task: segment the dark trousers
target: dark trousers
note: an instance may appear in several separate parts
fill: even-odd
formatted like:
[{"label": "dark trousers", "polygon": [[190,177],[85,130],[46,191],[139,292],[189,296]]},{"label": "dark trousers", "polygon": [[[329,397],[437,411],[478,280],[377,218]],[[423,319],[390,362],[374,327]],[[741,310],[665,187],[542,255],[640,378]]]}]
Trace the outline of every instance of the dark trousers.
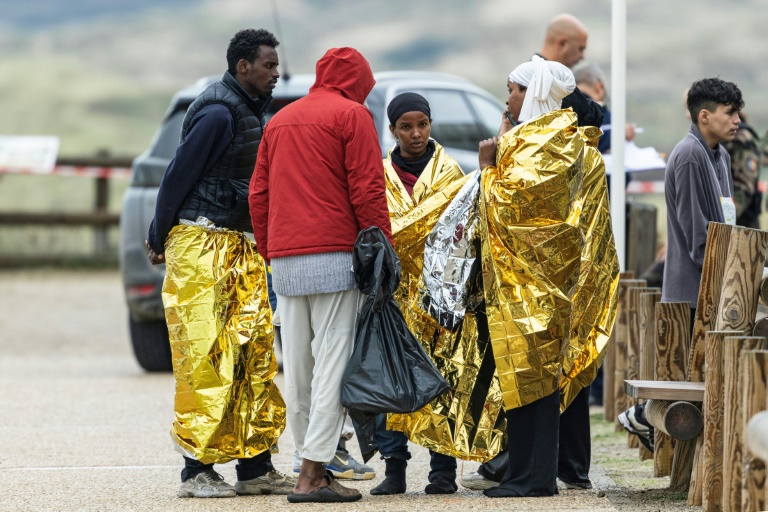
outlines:
[{"label": "dark trousers", "polygon": [[588,386],[580,391],[565,411],[560,415],[558,461],[558,477],[561,481],[574,484],[586,484],[590,482],[589,475],[591,460],[591,445],[589,411],[589,403],[590,387]]},{"label": "dark trousers", "polygon": [[[560,415],[558,432],[557,475],[563,481],[576,484],[589,482],[588,476],[591,463],[591,444],[588,401],[590,392],[589,388],[583,388],[566,410]],[[509,450],[502,452],[494,458],[479,467],[478,473],[492,481],[501,482],[506,472],[509,459]],[[512,433],[508,425],[508,432]]]},{"label": "dark trousers", "polygon": [[[270,450],[266,450],[252,458],[244,459],[239,459],[236,468],[238,482],[257,478],[275,469],[271,462],[271,454]],[[181,473],[181,478],[182,482],[194,477],[198,474],[213,468],[214,464],[204,464],[194,459],[184,457],[185,466]]]},{"label": "dark trousers", "polygon": [[[403,433],[396,431],[391,431],[386,429],[386,414],[379,414],[376,418],[376,441],[382,458],[392,458],[404,460],[408,460],[412,457],[407,446],[407,437]],[[430,470],[428,479],[431,483],[437,480],[446,480],[455,481],[457,465],[455,458],[438,453],[430,450]]]},{"label": "dark trousers", "polygon": [[507,449],[509,461],[499,486],[492,493],[497,496],[515,496],[526,497],[551,496],[558,493],[556,484],[559,428],[559,412],[560,394],[559,390],[532,403],[506,412],[507,421],[508,443]]}]

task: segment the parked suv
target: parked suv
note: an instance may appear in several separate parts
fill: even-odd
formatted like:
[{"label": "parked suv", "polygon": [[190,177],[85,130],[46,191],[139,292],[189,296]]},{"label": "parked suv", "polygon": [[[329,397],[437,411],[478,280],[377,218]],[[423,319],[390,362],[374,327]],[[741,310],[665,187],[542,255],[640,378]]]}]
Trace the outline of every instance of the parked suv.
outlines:
[{"label": "parked suv", "polygon": [[[148,371],[167,371],[171,369],[171,357],[161,298],[161,288],[165,270],[164,265],[153,266],[149,263],[144,242],[154,213],[158,187],[179,143],[182,122],[188,106],[208,85],[220,77],[207,77],[176,93],[148,149],[133,160],[131,181],[124,197],[120,228],[120,261],[126,300],[128,306],[130,334],[135,355],[141,367]],[[460,165],[466,173],[477,167],[477,150],[479,141],[496,135],[504,107],[498,99],[465,79],[452,75],[430,72],[395,71],[376,74],[376,85],[366,100],[373,115],[383,156],[395,143],[389,130],[386,108],[392,98],[401,92],[410,91],[420,93],[429,101],[433,118],[432,135]],[[266,120],[284,106],[307,94],[315,75],[296,75],[279,81],[273,92],[274,102]]]}]

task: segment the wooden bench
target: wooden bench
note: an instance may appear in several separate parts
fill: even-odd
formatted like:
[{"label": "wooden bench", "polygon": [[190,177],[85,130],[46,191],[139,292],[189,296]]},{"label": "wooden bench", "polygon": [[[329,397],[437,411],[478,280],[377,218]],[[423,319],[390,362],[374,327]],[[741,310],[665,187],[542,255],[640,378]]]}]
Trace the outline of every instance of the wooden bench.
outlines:
[{"label": "wooden bench", "polygon": [[624,385],[625,393],[630,396],[636,399],[651,399],[673,401],[703,402],[704,398],[704,382],[672,381],[636,380],[625,380]]}]

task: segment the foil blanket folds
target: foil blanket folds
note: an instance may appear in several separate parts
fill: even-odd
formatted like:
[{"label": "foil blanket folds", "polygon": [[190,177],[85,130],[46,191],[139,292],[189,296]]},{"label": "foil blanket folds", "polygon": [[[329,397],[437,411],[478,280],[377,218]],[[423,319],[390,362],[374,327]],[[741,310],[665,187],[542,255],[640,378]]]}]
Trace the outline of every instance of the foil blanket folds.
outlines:
[{"label": "foil blanket folds", "polygon": [[[472,201],[469,180],[478,179],[475,174],[448,183],[443,189],[394,214],[390,205],[395,245],[403,266],[403,281],[396,297],[413,332],[451,385],[451,391],[415,414],[389,416],[388,428],[405,432],[411,440],[434,451],[468,460],[489,460],[503,447],[505,427],[503,410],[521,407],[561,389],[561,411],[592,381],[607,348],[608,337],[615,319],[619,269],[611,228],[604,164],[595,144],[600,132],[597,128],[577,129],[576,116],[571,110],[556,110],[517,126],[498,140],[497,165],[481,171],[478,201]],[[479,256],[482,264],[482,307],[476,308],[476,285],[471,278],[472,259]],[[445,254],[435,273],[435,260],[430,248],[442,244],[436,235],[441,232],[443,250],[448,246],[455,260],[447,268]],[[434,318],[424,311],[439,302],[443,293],[444,315]],[[440,223],[441,216],[462,228],[453,230]],[[434,277],[450,287],[436,292]],[[394,171],[386,170],[388,188]],[[468,221],[475,214],[480,223]]]},{"label": "foil blanket folds", "polygon": [[178,451],[203,463],[222,463],[238,458],[249,458],[277,446],[277,441],[285,426],[285,403],[273,380],[278,370],[273,350],[273,327],[267,292],[266,268],[253,243],[242,233],[198,225],[176,225],[166,240],[166,276],[163,287],[163,300],[169,332],[176,385],[175,414],[171,434]]},{"label": "foil blanket folds", "polygon": [[493,358],[487,335],[478,335],[478,330],[487,332],[485,315],[468,310],[454,333],[444,328],[419,306],[425,242],[448,205],[464,186],[478,181],[477,172],[465,176],[457,164],[436,143],[436,152],[415,184],[413,195],[409,197],[388,157],[384,162],[387,193],[395,245],[402,268],[401,284],[395,295],[409,328],[422,345],[451,387],[450,392],[441,396],[419,411],[408,414],[389,414],[387,425],[388,429],[402,431],[414,442],[442,454],[468,460],[485,461],[499,453],[504,438],[505,422],[501,409],[501,395],[497,379],[492,368]]},{"label": "foil blanket folds", "polygon": [[548,112],[514,128],[498,141],[497,166],[485,170],[482,177],[481,228],[483,271],[489,328],[505,408],[510,409],[526,405],[562,389],[561,409],[565,408],[580,390],[591,381],[607,346],[607,340],[615,319],[618,281],[618,265],[610,222],[604,164],[593,144],[600,131],[578,129],[575,115],[570,109]]}]

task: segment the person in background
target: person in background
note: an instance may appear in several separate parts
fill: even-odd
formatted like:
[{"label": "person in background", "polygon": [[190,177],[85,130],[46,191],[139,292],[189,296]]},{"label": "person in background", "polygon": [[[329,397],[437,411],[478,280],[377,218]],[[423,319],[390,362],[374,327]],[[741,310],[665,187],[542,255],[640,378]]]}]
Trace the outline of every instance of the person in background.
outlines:
[{"label": "person in background", "polygon": [[741,111],[740,115],[741,121],[734,137],[731,141],[724,141],[723,146],[731,157],[731,169],[734,191],[733,197],[736,208],[736,225],[756,229],[760,229],[759,217],[762,211],[762,194],[758,188],[760,169],[760,140],[755,130],[749,125],[745,114]]},{"label": "person in background", "polygon": [[[537,55],[547,60],[558,62],[571,69],[584,58],[584,53],[587,46],[588,32],[583,23],[571,14],[564,13],[554,17],[548,24],[541,51]],[[561,108],[572,108],[577,114],[579,118],[579,126],[595,126],[600,127],[603,123],[603,110],[600,105],[585,95],[577,86],[574,91],[563,99]]]},{"label": "person in background", "polygon": [[[737,210],[733,197],[733,185],[730,156],[722,144],[734,140],[741,120],[739,114],[744,105],[741,92],[736,84],[716,78],[706,78],[693,83],[687,93],[687,107],[692,121],[688,133],[675,147],[669,157],[665,173],[665,197],[667,212],[667,250],[662,287],[662,302],[688,302],[691,307],[691,330],[694,324],[695,308],[697,303],[709,222],[736,224]],[[639,404],[619,414],[618,419],[627,431],[636,435],[645,446],[652,450],[653,428],[645,418],[643,406]]]},{"label": "person in background", "polygon": [[353,349],[356,317],[363,301],[352,271],[352,253],[359,231],[375,225],[392,242],[378,139],[372,116],[363,103],[376,82],[365,57],[353,48],[333,48],[317,62],[315,82],[308,95],[284,107],[271,120],[266,129],[250,186],[249,200],[255,237],[260,254],[271,264],[273,284],[281,320],[288,419],[302,462],[296,485],[288,498],[289,502],[353,502],[363,497],[358,491],[341,485],[326,469],[325,464],[334,457],[345,416],[340,397],[341,382]]},{"label": "person in background", "polygon": [[[610,153],[611,141],[611,114],[606,104],[607,91],[605,74],[600,67],[595,64],[586,64],[577,68],[573,71],[577,86],[582,92],[601,106],[604,114],[603,122],[600,127],[603,132],[598,143],[598,149],[602,155]],[[633,141],[635,134],[635,130],[634,125],[626,124],[625,129],[625,141]]]},{"label": "person in background", "polygon": [[[181,143],[160,184],[155,213],[146,242],[152,264],[167,263],[162,293],[173,356],[173,368],[176,381],[175,414],[171,435],[185,462],[178,497],[228,497],[252,494],[288,494],[296,480],[273,469],[270,451],[285,427],[284,403],[273,380],[276,371],[265,265],[246,233],[252,230],[246,197],[273,89],[279,77],[276,37],[265,30],[248,30],[236,32],[227,49],[228,69],[221,80],[207,87],[190,106],[183,121]],[[213,468],[214,463],[224,463],[238,458],[236,486],[229,485]]]},{"label": "person in background", "polygon": [[[397,143],[384,160],[384,173],[388,190],[387,195],[391,219],[406,213],[446,185],[465,176],[459,166],[431,136],[431,112],[429,104],[423,96],[412,92],[404,92],[392,99],[387,109],[390,130]],[[382,457],[385,461],[386,469],[384,481],[370,491],[372,495],[405,494],[407,461],[412,457],[407,446],[408,439],[404,433],[386,430],[387,414],[380,414],[377,418],[376,440]],[[430,450],[430,462],[429,483],[425,488],[426,494],[451,494],[456,492],[456,458]],[[411,281],[418,281],[419,276],[407,275],[404,271],[400,286],[395,296],[403,308],[411,308]],[[426,345],[433,347],[434,339],[429,339]],[[401,242],[395,237],[395,247]],[[407,203],[407,208],[400,207]]]}]

